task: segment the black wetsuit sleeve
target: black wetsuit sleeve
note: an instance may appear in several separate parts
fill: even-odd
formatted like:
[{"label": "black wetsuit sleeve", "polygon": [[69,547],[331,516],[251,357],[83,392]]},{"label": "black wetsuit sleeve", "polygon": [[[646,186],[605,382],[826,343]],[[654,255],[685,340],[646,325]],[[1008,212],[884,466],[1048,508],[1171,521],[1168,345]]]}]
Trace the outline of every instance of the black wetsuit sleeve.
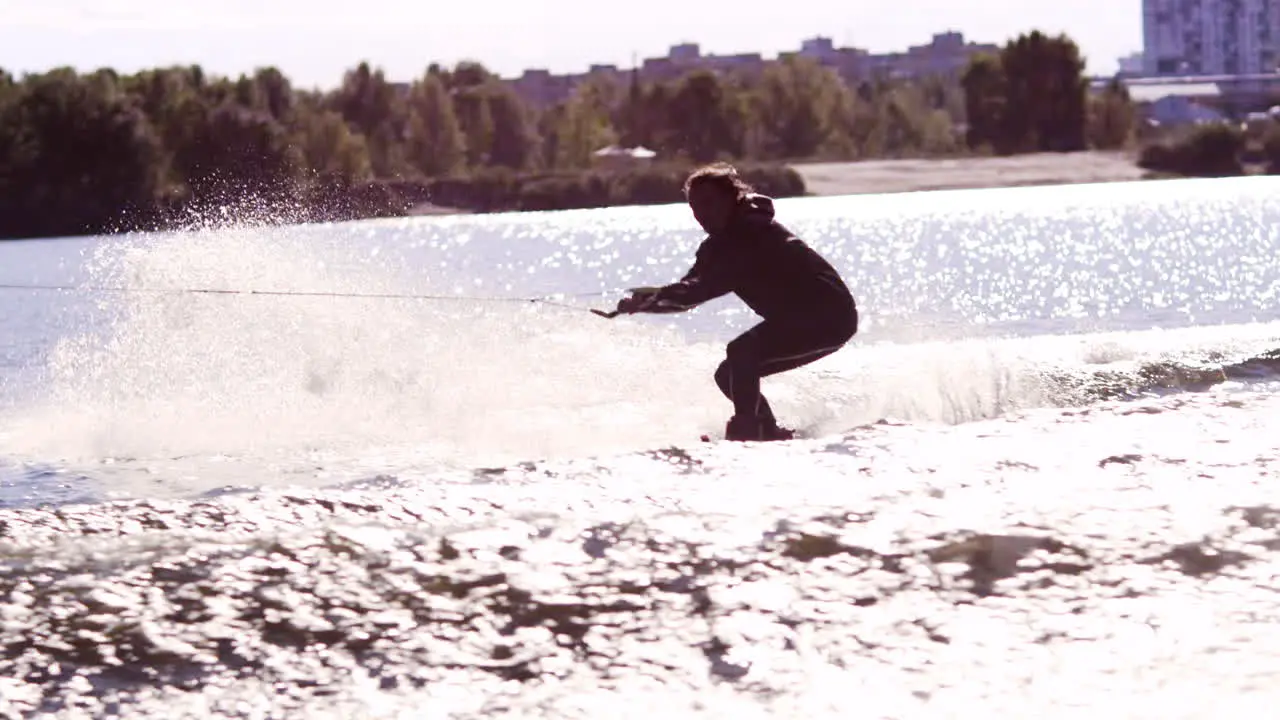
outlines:
[{"label": "black wetsuit sleeve", "polygon": [[648,312],[677,312],[686,310],[729,293],[734,289],[730,270],[721,261],[717,262],[713,255],[705,247],[698,252],[692,267],[680,281],[663,287],[657,291],[654,304],[650,306]]}]

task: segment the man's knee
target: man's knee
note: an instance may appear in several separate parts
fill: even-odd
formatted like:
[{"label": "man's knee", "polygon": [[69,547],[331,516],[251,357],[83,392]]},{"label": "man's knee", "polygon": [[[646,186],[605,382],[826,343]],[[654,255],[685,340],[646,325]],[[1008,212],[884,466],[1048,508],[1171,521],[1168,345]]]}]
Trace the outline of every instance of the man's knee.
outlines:
[{"label": "man's knee", "polygon": [[827,325],[831,331],[832,338],[841,344],[845,343],[852,339],[858,331],[859,317],[856,307],[851,307],[847,311],[840,314]]},{"label": "man's knee", "polygon": [[730,362],[725,359],[719,366],[714,374],[714,378],[717,385],[726,396],[731,396],[732,370]]},{"label": "man's knee", "polygon": [[842,328],[840,333],[838,335],[838,339],[840,346],[852,341],[858,330],[856,318],[853,322]]},{"label": "man's knee", "polygon": [[842,346],[851,341],[858,331],[858,315],[855,311],[839,319],[828,324],[821,341],[824,345]]}]

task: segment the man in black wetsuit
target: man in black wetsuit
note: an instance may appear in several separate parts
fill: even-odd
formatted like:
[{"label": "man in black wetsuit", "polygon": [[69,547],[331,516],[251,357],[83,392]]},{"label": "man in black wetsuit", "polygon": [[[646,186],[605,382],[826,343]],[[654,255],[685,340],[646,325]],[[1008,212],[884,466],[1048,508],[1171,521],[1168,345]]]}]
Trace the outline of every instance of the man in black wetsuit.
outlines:
[{"label": "man in black wetsuit", "polygon": [[858,315],[854,298],[834,268],[826,260],[774,219],[773,199],[754,192],[729,165],[715,164],[694,172],[685,183],[684,192],[697,221],[709,234],[699,247],[692,268],[680,281],[660,288],[638,290],[618,303],[618,313],[661,313],[680,312],[732,292],[764,320],[728,344],[725,359],[714,375],[718,386],[734,405],[734,414],[726,426],[726,439],[747,441],[791,439],[793,431],[778,426],[772,410],[760,389],[760,378],[803,366],[837,351],[857,332]]}]

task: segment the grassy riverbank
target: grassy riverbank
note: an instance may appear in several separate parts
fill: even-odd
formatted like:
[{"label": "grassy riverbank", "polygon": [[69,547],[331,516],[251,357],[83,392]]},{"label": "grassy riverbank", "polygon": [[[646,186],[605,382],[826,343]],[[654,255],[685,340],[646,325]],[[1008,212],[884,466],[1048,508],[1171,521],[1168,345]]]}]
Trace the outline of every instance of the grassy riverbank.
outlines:
[{"label": "grassy riverbank", "polygon": [[824,196],[957,189],[968,189],[1107,182],[1123,182],[1143,179],[1148,173],[1136,164],[1136,154],[1094,151],[1073,153],[1042,153],[1003,157],[970,157],[935,159],[875,160],[848,162],[797,164],[793,166],[803,179],[809,194]]}]

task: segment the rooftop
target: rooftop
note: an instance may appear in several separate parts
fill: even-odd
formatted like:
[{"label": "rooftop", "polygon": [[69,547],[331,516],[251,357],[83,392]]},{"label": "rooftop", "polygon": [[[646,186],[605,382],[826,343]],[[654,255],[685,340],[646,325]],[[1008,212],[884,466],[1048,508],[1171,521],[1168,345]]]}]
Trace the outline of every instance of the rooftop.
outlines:
[{"label": "rooftop", "polygon": [[1143,84],[1130,85],[1128,89],[1131,100],[1137,103],[1152,102],[1167,97],[1216,97],[1222,95],[1222,91],[1217,83],[1209,82],[1199,83]]}]

